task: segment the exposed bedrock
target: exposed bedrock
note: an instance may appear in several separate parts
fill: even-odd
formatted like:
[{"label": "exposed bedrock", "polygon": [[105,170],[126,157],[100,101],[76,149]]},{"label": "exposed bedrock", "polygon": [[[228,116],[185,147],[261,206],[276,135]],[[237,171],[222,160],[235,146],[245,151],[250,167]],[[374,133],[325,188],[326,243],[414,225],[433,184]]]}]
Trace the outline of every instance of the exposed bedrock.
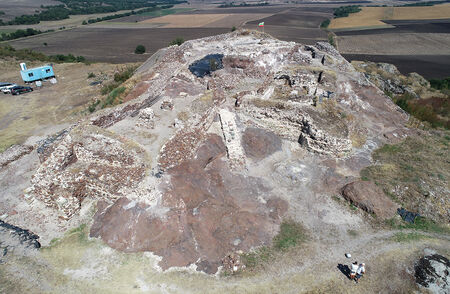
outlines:
[{"label": "exposed bedrock", "polygon": [[168,170],[170,183],[165,186],[161,201],[157,206],[151,206],[144,203],[134,202],[124,197],[116,201],[112,206],[97,212],[90,234],[91,236],[100,237],[111,247],[128,252],[151,251],[163,257],[160,266],[164,269],[174,266],[187,266],[195,263],[198,269],[210,273],[215,273],[223,257],[232,252],[239,250],[248,250],[255,246],[269,244],[276,233],[282,217],[287,209],[287,203],[271,194],[271,189],[263,180],[253,177],[248,177],[231,173],[223,158],[226,152],[222,139],[216,135],[210,135],[198,150],[195,158]]},{"label": "exposed bedrock", "polygon": [[276,152],[277,151],[281,150],[282,141],[278,136],[271,132],[266,130],[255,128],[247,128],[244,132],[242,136],[242,145],[247,156],[254,159],[261,159],[266,157]]},{"label": "exposed bedrock", "polygon": [[392,217],[396,215],[397,205],[392,202],[392,200],[387,197],[381,188],[378,187],[375,183],[368,181],[358,181],[347,184],[342,190],[342,196],[353,204],[370,213],[374,213],[378,217],[382,219],[387,219]]},{"label": "exposed bedrock", "polygon": [[[450,262],[448,258],[439,254],[435,252],[430,252],[430,254],[426,255],[418,260],[415,265],[415,277],[416,283],[425,288],[432,293],[440,294],[449,293],[450,289]],[[433,251],[429,249],[425,251]]]}]

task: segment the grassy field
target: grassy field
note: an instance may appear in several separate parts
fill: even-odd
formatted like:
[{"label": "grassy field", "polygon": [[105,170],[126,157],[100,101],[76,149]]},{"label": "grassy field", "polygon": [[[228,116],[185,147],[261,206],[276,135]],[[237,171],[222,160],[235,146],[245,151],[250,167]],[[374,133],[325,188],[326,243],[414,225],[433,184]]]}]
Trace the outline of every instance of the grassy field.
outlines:
[{"label": "grassy field", "polygon": [[[116,66],[111,64],[97,64],[89,65],[81,64],[55,64],[54,69],[59,82],[53,86],[47,81],[41,89],[37,89],[33,92],[17,96],[0,94],[0,153],[13,144],[23,143],[30,135],[42,135],[46,128],[72,122],[78,118],[87,109],[87,105],[93,99],[100,96],[101,86],[89,86],[90,82],[112,76]],[[0,60],[0,77],[0,81],[22,84],[19,73],[19,61],[7,60]],[[42,65],[42,62],[27,63],[28,67]],[[97,77],[88,79],[88,72],[94,73]]]},{"label": "grassy field", "polygon": [[374,152],[372,156],[376,164],[368,167],[361,171],[361,176],[363,180],[370,180],[375,182],[379,186],[395,201],[410,210],[419,212],[423,216],[448,224],[449,216],[448,209],[450,206],[450,199],[445,196],[448,191],[448,180],[450,177],[450,168],[448,160],[450,138],[448,130],[440,132],[436,131],[434,133],[411,136],[401,143],[396,145],[385,145]]},{"label": "grassy field", "polygon": [[450,4],[439,5],[420,7],[363,7],[361,12],[351,14],[347,17],[333,19],[328,27],[333,30],[339,29],[348,29],[366,27],[366,28],[375,27],[392,27],[381,21],[384,20],[405,20],[416,19],[443,19],[450,18]]}]

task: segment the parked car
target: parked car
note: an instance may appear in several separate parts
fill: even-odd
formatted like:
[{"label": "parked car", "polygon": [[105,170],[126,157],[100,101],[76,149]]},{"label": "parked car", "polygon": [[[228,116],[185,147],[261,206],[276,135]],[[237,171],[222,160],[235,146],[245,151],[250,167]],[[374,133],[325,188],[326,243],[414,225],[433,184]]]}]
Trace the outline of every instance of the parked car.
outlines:
[{"label": "parked car", "polygon": [[34,90],[30,87],[26,86],[15,86],[10,89],[12,95],[17,95],[28,92],[32,92]]},{"label": "parked car", "polygon": [[10,90],[13,86],[14,87],[19,85],[12,83],[0,83],[0,90],[5,94],[11,93],[10,92]]}]

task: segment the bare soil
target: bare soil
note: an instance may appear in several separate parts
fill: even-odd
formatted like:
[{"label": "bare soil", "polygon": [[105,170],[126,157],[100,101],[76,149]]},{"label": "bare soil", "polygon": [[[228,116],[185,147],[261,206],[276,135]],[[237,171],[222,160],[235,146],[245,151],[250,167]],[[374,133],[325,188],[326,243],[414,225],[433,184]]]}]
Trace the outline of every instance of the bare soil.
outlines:
[{"label": "bare soil", "polygon": [[[230,28],[163,28],[159,29],[133,28],[112,29],[88,27],[58,32],[51,34],[39,35],[32,38],[27,38],[9,42],[14,47],[18,49],[29,48],[50,55],[71,53],[75,55],[81,55],[92,61],[119,63],[145,61],[154,53],[161,48],[167,47],[169,43],[177,37],[181,37],[186,40],[199,38],[228,32]],[[146,48],[146,53],[141,55],[133,53],[138,44],[143,44]],[[49,44],[44,47],[43,43]]]},{"label": "bare soil", "polygon": [[403,33],[399,34],[395,33],[394,34],[386,33],[385,34],[342,36],[338,36],[338,45],[339,49],[342,54],[368,54],[391,55],[418,55],[422,54],[427,55],[445,55],[449,54],[450,42],[450,34],[444,33],[422,33],[418,34],[414,33]]},{"label": "bare soil", "polygon": [[428,79],[434,78],[441,79],[450,76],[450,55],[394,55],[362,54],[341,54],[349,61],[363,61],[382,62],[394,64],[402,74],[406,75],[411,72],[416,72]]}]

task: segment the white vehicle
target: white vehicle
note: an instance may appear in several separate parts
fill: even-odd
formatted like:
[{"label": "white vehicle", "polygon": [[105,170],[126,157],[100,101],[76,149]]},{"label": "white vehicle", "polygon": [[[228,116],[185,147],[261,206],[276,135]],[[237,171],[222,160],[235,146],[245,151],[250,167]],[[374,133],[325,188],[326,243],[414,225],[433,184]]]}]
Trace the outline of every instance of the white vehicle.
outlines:
[{"label": "white vehicle", "polygon": [[11,93],[11,88],[16,87],[14,86],[18,86],[17,84],[9,83],[0,83],[0,89],[4,94],[8,94]]}]

